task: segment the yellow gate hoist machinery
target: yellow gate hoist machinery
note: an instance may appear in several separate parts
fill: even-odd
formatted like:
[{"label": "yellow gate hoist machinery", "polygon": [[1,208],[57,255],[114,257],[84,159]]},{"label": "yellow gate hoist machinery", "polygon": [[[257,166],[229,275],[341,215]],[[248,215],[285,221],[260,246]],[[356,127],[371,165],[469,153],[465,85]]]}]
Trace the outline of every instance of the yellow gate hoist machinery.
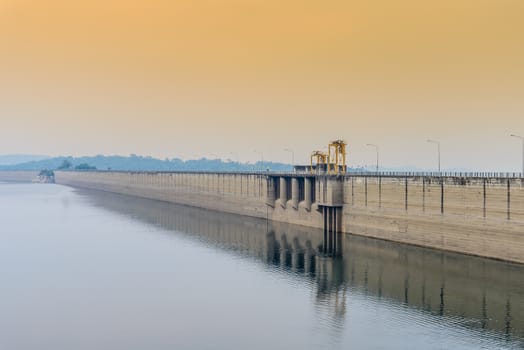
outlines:
[{"label": "yellow gate hoist machinery", "polygon": [[[321,172],[325,172],[328,174],[343,174],[347,172],[346,158],[346,154],[347,144],[342,140],[336,140],[331,142],[328,146],[328,153],[320,151],[316,151],[312,152],[310,159],[310,172],[313,173],[315,169]],[[316,161],[315,168],[314,167],[314,160]]]}]

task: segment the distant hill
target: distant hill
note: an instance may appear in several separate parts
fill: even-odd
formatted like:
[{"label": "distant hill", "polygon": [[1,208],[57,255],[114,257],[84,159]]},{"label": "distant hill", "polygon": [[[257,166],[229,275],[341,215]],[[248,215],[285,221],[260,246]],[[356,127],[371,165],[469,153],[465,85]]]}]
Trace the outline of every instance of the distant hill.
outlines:
[{"label": "distant hill", "polygon": [[[0,170],[37,170],[48,169],[53,170],[59,168],[65,160],[72,164],[71,168],[83,164],[87,164],[95,167],[100,170],[125,170],[148,171],[249,171],[262,169],[260,162],[253,164],[203,158],[195,160],[190,160],[184,161],[178,158],[161,160],[147,156],[140,156],[136,155],[126,156],[110,156],[99,155],[90,157],[58,157],[27,161],[18,164],[0,165]],[[263,162],[264,169],[268,168],[273,171],[291,171],[293,167],[289,164],[270,162]]]},{"label": "distant hill", "polygon": [[14,154],[12,155],[0,155],[0,166],[5,165],[13,165],[34,161],[38,161],[51,158],[49,156],[39,155],[18,154]]}]

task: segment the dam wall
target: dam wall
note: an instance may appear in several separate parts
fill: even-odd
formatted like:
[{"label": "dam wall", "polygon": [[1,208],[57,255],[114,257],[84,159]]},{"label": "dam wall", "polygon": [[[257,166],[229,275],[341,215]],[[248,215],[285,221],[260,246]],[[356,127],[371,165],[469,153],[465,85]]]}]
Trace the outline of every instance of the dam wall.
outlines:
[{"label": "dam wall", "polygon": [[347,233],[509,261],[524,263],[524,191],[522,178],[439,176],[386,176],[353,174],[341,175],[318,175],[298,173],[265,173],[161,172],[57,171],[54,176],[57,183],[76,187],[87,188],[130,195],[254,217],[324,229],[325,237],[330,237],[328,249],[336,251],[339,233]]},{"label": "dam wall", "polygon": [[164,201],[242,215],[264,218],[268,215],[268,208],[265,203],[267,190],[266,185],[266,176],[254,173],[239,174],[235,173],[173,172],[121,172],[99,171],[76,172],[72,171],[55,171],[55,183],[76,187],[93,189]]},{"label": "dam wall", "polygon": [[[264,173],[177,172],[138,172],[94,171],[79,172],[71,171],[55,171],[55,183],[76,187],[93,189],[164,201],[225,212],[280,221],[312,227],[322,228],[322,214],[318,209],[318,203],[313,202],[315,198],[314,189],[321,190],[322,186],[314,186],[315,178],[311,177],[306,180],[301,176],[277,179]],[[310,184],[309,196],[304,195],[303,190],[306,183]],[[309,202],[304,202],[305,198],[309,198]]]},{"label": "dam wall", "polygon": [[449,177],[399,177],[347,176],[344,182],[343,231],[361,235],[458,252],[524,263],[524,190],[522,178],[471,178]]}]

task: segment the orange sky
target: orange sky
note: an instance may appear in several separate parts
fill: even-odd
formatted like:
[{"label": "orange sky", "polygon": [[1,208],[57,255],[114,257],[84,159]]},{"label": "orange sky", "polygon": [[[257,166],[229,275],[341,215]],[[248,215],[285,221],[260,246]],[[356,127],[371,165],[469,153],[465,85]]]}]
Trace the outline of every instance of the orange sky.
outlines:
[{"label": "orange sky", "polygon": [[91,154],[149,154],[160,157],[232,156],[229,152],[237,152],[241,160],[257,160],[255,149],[263,151],[267,159],[286,161],[291,157],[282,149],[293,148],[299,161],[305,162],[310,151],[322,147],[332,138],[345,138],[351,146],[350,165],[373,164],[374,155],[365,143],[380,144],[382,162],[389,166],[412,165],[427,169],[436,165],[434,145],[426,143],[427,137],[442,141],[442,166],[500,170],[520,170],[520,150],[518,141],[507,136],[511,133],[524,134],[524,4],[523,0],[397,0],[344,1],[198,0],[120,0],[48,0],[44,1],[0,0],[0,153]]}]

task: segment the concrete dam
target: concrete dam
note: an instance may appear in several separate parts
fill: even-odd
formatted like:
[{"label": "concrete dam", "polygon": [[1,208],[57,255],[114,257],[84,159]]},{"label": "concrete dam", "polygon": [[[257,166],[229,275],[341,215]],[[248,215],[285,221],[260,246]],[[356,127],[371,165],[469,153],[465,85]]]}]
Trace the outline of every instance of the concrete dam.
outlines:
[{"label": "concrete dam", "polygon": [[324,230],[327,251],[336,253],[340,248],[341,234],[347,233],[520,263],[524,263],[524,178],[511,174],[453,174],[347,173],[336,175],[295,172],[286,173],[260,172],[231,173],[227,172],[191,172],[55,171],[55,183],[76,187],[92,189],[158,200],[310,227]]}]

